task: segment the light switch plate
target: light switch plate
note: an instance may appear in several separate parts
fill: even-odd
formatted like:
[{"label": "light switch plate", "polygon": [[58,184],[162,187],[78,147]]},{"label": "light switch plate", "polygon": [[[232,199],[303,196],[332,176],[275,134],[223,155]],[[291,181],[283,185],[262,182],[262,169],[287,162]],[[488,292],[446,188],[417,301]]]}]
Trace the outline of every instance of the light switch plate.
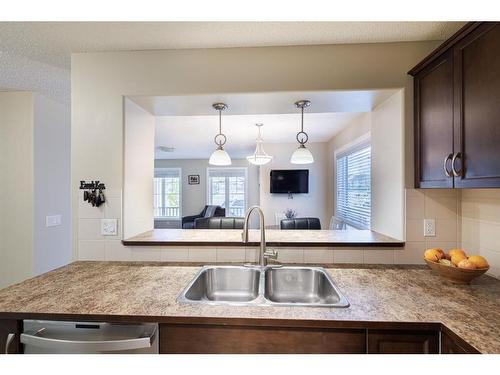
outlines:
[{"label": "light switch plate", "polygon": [[118,233],[118,219],[101,219],[101,235],[106,236],[116,236]]},{"label": "light switch plate", "polygon": [[54,215],[46,216],[46,227],[60,226],[62,223],[62,215],[58,214],[59,215]]},{"label": "light switch plate", "polygon": [[424,219],[424,237],[432,237],[436,236],[435,219]]}]

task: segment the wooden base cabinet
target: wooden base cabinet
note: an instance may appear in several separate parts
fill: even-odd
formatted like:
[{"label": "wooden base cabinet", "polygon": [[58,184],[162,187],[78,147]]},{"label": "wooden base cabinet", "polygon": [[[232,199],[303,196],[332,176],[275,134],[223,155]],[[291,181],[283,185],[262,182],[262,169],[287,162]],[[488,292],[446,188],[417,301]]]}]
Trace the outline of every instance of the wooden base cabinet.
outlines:
[{"label": "wooden base cabinet", "polygon": [[20,341],[20,335],[22,331],[22,320],[8,320],[0,319],[0,354],[17,354],[22,352]]},{"label": "wooden base cabinet", "polygon": [[435,331],[416,331],[382,330],[368,330],[367,335],[367,340],[368,354],[439,354],[439,332]]},{"label": "wooden base cabinet", "polygon": [[441,333],[441,347],[440,354],[479,354],[479,352],[474,348],[459,337],[453,333],[446,329],[443,329]]},{"label": "wooden base cabinet", "polygon": [[199,325],[175,325],[161,324],[160,329],[160,353],[178,354],[182,353],[187,354],[361,354],[366,353],[366,340],[365,329],[344,329],[269,327],[247,326]]}]

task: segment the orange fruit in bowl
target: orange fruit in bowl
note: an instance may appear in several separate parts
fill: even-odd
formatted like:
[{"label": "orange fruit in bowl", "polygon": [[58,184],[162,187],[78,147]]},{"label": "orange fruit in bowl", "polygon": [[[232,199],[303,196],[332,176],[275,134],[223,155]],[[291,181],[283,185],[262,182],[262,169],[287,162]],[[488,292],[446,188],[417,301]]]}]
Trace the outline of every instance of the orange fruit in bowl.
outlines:
[{"label": "orange fruit in bowl", "polygon": [[458,263],[458,267],[464,269],[476,269],[476,268],[475,264],[471,262],[467,259],[463,259]]},{"label": "orange fruit in bowl", "polygon": [[477,255],[473,255],[468,258],[468,261],[475,265],[476,268],[488,268],[489,266],[487,261],[484,257]]},{"label": "orange fruit in bowl", "polygon": [[437,262],[444,257],[444,253],[441,249],[435,248],[429,248],[431,249],[427,249],[424,253],[424,259],[429,260],[427,261]]},{"label": "orange fruit in bowl", "polygon": [[466,254],[464,250],[459,248],[455,248],[448,251],[448,256],[449,254],[450,258],[454,256],[452,255],[462,254],[460,255],[466,256]]},{"label": "orange fruit in bowl", "polygon": [[451,263],[455,265],[455,266],[459,266],[458,265],[462,260],[466,260],[467,258],[464,254],[458,253],[454,253],[456,254],[451,255]]}]

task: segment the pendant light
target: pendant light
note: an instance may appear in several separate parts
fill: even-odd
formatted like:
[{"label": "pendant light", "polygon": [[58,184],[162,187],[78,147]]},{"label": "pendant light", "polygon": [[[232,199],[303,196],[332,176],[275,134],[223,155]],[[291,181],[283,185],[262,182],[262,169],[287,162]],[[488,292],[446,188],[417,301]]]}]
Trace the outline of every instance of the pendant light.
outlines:
[{"label": "pendant light", "polygon": [[309,107],[311,103],[309,100],[300,100],[295,103],[296,107],[301,109],[301,130],[296,136],[297,140],[300,145],[294,152],[291,157],[290,162],[293,164],[310,164],[314,162],[313,154],[307,149],[305,145],[308,140],[308,135],[304,131],[304,108]]},{"label": "pendant light", "polygon": [[263,141],[261,131],[263,125],[262,123],[258,123],[254,125],[258,128],[258,136],[256,140],[256,148],[254,154],[247,157],[248,162],[255,165],[264,165],[270,162],[273,158],[273,156],[269,155],[264,151],[263,146]]},{"label": "pendant light", "polygon": [[212,153],[209,159],[209,164],[217,166],[224,166],[231,165],[231,159],[227,152],[225,151],[223,147],[227,140],[226,136],[222,133],[221,126],[221,119],[223,110],[227,109],[227,105],[223,103],[213,103],[213,108],[219,111],[219,133],[214,137],[214,141],[217,146],[216,150]]}]

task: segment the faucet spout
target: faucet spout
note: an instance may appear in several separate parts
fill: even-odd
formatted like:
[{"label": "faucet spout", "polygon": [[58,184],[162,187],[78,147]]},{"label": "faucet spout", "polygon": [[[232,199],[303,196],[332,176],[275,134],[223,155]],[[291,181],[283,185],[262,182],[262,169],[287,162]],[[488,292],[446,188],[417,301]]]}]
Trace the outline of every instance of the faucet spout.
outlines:
[{"label": "faucet spout", "polygon": [[259,215],[260,235],[260,241],[259,264],[261,266],[267,266],[267,257],[275,257],[275,254],[268,254],[266,248],[265,230],[264,215],[262,209],[258,206],[251,206],[247,211],[245,217],[244,226],[242,234],[242,239],[244,243],[248,243],[249,231],[249,219],[253,211],[257,211]]}]

